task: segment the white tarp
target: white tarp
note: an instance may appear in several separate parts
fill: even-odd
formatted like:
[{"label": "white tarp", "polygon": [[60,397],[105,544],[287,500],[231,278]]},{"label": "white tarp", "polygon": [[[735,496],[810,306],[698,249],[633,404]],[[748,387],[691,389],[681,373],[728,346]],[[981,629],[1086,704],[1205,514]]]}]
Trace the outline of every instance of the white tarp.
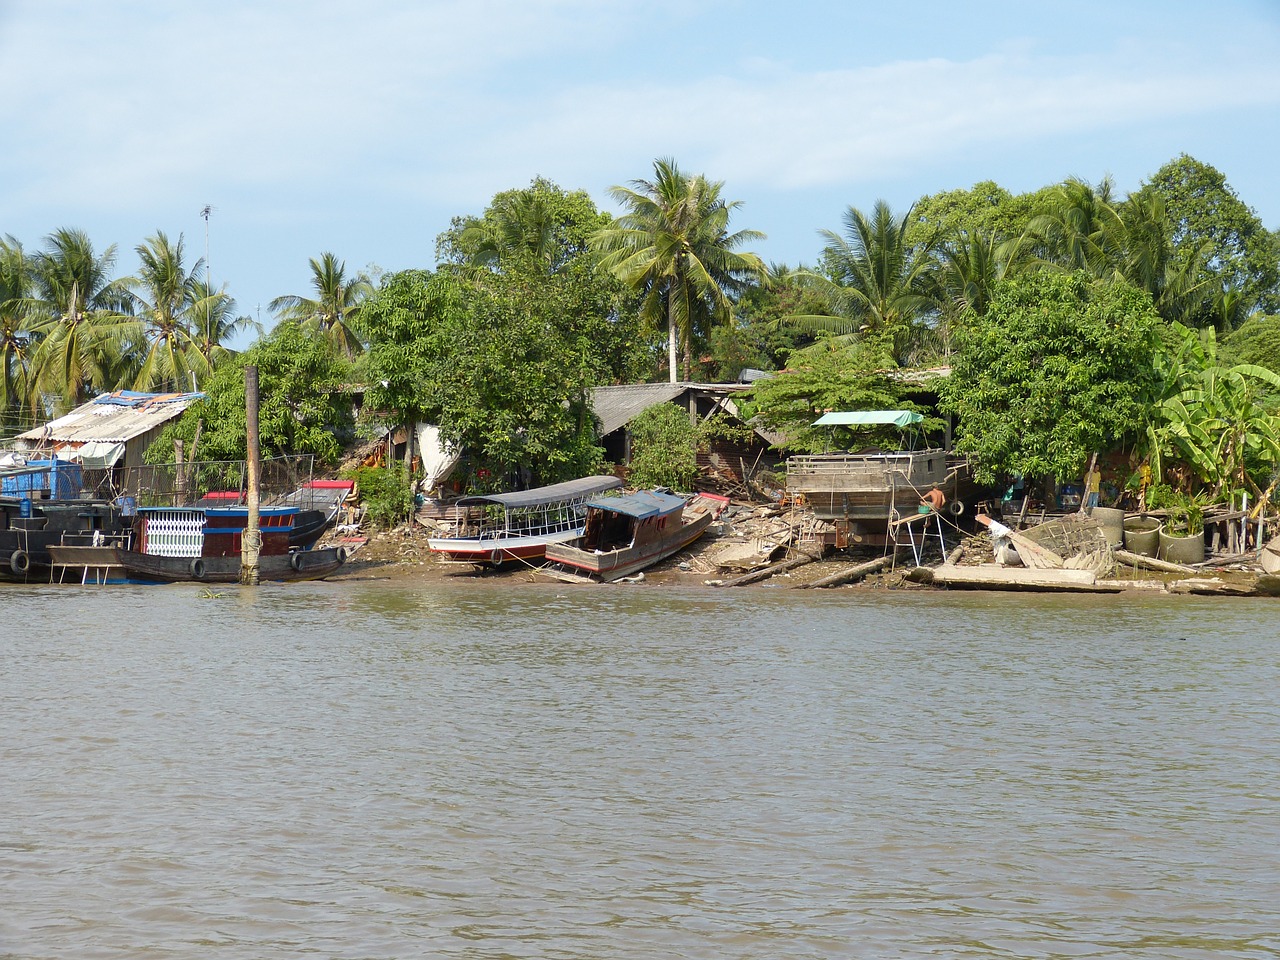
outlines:
[{"label": "white tarp", "polygon": [[92,441],[81,444],[75,451],[62,451],[63,456],[68,455],[81,462],[85,469],[108,469],[115,465],[125,454],[125,444],[120,442],[98,441]]},{"label": "white tarp", "polygon": [[442,439],[438,426],[420,423],[415,426],[415,437],[423,471],[422,490],[428,496],[434,495],[438,486],[446,480],[452,472],[458,461],[459,455],[457,451],[450,450]]}]

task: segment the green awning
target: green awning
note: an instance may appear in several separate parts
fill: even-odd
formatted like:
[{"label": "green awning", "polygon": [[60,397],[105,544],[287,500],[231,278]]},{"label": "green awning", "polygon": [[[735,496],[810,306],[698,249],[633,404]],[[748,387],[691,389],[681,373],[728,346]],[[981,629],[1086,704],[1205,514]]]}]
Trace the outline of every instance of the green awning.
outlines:
[{"label": "green awning", "polygon": [[924,418],[921,414],[904,410],[881,411],[830,412],[824,415],[814,423],[814,426],[861,426],[890,425],[902,428],[921,422]]}]

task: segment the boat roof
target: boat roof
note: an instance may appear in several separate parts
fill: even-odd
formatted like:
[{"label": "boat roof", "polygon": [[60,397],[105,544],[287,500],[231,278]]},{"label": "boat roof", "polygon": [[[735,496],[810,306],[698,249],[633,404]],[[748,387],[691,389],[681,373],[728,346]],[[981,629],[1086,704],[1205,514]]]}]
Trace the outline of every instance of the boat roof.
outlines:
[{"label": "boat roof", "polygon": [[684,498],[671,494],[654,491],[638,491],[631,494],[587,501],[587,506],[640,519],[673,512],[684,507],[685,503]]},{"label": "boat roof", "polygon": [[814,422],[813,426],[891,425],[903,428],[920,422],[924,419],[920,413],[904,410],[829,412]]},{"label": "boat roof", "polygon": [[461,506],[493,504],[509,509],[523,507],[539,506],[560,501],[578,499],[623,486],[622,480],[614,476],[598,475],[559,483],[523,491],[484,495],[472,495],[460,498],[455,503]]}]

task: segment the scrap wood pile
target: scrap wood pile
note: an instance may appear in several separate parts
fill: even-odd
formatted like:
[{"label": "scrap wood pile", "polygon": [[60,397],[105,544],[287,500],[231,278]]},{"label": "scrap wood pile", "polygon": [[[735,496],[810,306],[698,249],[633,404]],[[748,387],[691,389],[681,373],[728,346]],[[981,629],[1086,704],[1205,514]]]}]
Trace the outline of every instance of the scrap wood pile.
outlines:
[{"label": "scrap wood pile", "polygon": [[729,511],[722,520],[721,536],[701,554],[703,559],[726,571],[748,572],[768,565],[790,547],[800,542],[813,539],[814,525],[822,523],[809,512],[772,506],[758,506],[742,504]]}]

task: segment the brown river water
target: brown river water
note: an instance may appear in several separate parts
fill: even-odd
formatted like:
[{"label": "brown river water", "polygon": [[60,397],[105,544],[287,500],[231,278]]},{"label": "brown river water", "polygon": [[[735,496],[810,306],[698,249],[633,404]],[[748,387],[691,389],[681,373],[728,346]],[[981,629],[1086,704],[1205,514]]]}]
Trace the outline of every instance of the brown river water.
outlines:
[{"label": "brown river water", "polygon": [[592,958],[1280,958],[1280,608],[1275,601],[919,593],[344,582],[205,591],[198,587],[0,588],[0,958]]}]

